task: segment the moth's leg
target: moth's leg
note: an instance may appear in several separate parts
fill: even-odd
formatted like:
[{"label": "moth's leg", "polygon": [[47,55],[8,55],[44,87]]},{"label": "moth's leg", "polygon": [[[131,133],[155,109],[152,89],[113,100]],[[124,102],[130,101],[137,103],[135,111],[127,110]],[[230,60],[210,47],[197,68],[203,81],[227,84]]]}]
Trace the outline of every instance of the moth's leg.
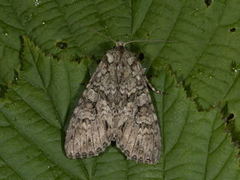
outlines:
[{"label": "moth's leg", "polygon": [[166,93],[162,91],[155,89],[155,87],[151,84],[145,74],[145,79],[149,88],[154,92],[158,94],[165,95],[166,95]]},{"label": "moth's leg", "polygon": [[153,91],[158,94],[165,95],[166,95],[166,93],[162,91],[158,90],[157,91],[154,87],[149,81],[145,73],[146,72],[146,68],[143,68],[142,72],[146,82],[147,82],[148,87]]}]

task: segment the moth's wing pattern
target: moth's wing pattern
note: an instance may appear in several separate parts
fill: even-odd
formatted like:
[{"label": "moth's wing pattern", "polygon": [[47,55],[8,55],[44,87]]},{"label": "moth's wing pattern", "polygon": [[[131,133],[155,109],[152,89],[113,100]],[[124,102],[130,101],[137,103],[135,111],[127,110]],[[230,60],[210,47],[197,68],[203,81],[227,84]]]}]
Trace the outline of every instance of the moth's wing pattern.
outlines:
[{"label": "moth's wing pattern", "polygon": [[127,51],[123,46],[118,46],[114,49],[109,51],[100,63],[87,86],[74,111],[66,133],[65,146],[66,155],[71,158],[83,158],[97,155],[105,149],[112,141],[116,141],[116,145],[123,151],[127,158],[146,163],[153,164],[158,162],[160,154],[161,141],[159,123],[152,103],[143,69],[132,52]]},{"label": "moth's wing pattern", "polygon": [[97,156],[101,152],[111,143],[110,135],[111,137],[112,127],[113,113],[111,109],[111,104],[109,104],[107,99],[114,93],[109,87],[110,86],[116,87],[115,79],[111,77],[111,73],[112,65],[108,62],[105,56],[98,66],[95,72],[92,76],[77,105],[74,110],[71,118],[66,132],[65,145],[65,149],[66,155],[70,158],[87,158],[85,157]]},{"label": "moth's wing pattern", "polygon": [[122,73],[118,76],[122,78],[119,86],[122,99],[122,104],[118,111],[119,115],[117,125],[117,135],[116,144],[127,157],[128,159],[132,159],[136,161],[150,164],[154,164],[158,162],[160,157],[160,148],[161,144],[160,129],[159,124],[149,92],[144,71],[140,63],[136,58],[131,52],[126,51],[122,57],[122,62],[124,67]]}]

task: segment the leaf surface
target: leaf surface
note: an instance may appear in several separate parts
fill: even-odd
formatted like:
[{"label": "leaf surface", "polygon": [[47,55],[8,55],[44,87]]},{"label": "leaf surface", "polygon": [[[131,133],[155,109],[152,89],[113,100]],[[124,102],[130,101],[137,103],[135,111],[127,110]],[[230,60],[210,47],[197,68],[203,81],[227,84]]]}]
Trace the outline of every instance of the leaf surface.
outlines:
[{"label": "leaf surface", "polygon": [[[234,121],[234,137],[239,138],[240,127],[239,94],[240,85],[239,22],[240,15],[238,11],[240,5],[238,0],[226,0],[212,1],[207,7],[204,1],[184,0],[140,0],[134,1],[114,0],[22,0],[1,0],[0,5],[0,98],[0,164],[0,179],[121,179],[155,179],[239,179],[238,149],[233,146],[230,135],[226,131],[221,109],[226,106],[228,115],[232,112]],[[147,75],[152,76],[151,81],[156,88],[168,92],[163,96],[152,94],[161,124],[163,143],[161,162],[155,166],[136,164],[131,161],[126,161],[124,156],[115,148],[111,147],[99,157],[85,160],[69,160],[65,157],[63,148],[65,127],[75,103],[89,78],[88,67],[94,69],[93,64],[86,56],[99,58],[114,45],[110,39],[126,41],[143,39],[162,40],[163,42],[136,43],[130,46],[133,51],[145,53],[143,64],[147,71]],[[24,35],[28,36],[38,47],[28,40]],[[80,63],[73,62],[77,57]]]},{"label": "leaf surface", "polygon": [[39,48],[34,46],[27,38],[24,38],[24,47],[22,56],[23,62],[23,68],[18,79],[16,84],[9,88],[5,96],[0,102],[0,148],[1,166],[7,170],[0,173],[2,179],[9,179],[13,177],[21,179],[108,179],[108,180],[115,179],[140,179],[144,180],[155,179],[239,179],[239,171],[237,159],[237,149],[232,145],[230,136],[225,132],[224,123],[220,118],[220,114],[215,110],[208,112],[198,112],[195,104],[188,98],[182,86],[176,83],[174,75],[172,75],[168,68],[163,66],[156,74],[152,81],[158,88],[168,92],[168,95],[153,95],[161,125],[162,133],[162,149],[161,162],[156,165],[151,165],[137,164],[132,161],[127,160],[122,153],[113,146],[108,148],[106,152],[97,157],[83,160],[70,160],[66,158],[63,148],[64,138],[64,126],[74,105],[74,101],[81,91],[81,84],[86,76],[87,68],[89,60],[83,58],[79,64],[74,62],[62,60],[58,61],[50,56],[44,55]]}]

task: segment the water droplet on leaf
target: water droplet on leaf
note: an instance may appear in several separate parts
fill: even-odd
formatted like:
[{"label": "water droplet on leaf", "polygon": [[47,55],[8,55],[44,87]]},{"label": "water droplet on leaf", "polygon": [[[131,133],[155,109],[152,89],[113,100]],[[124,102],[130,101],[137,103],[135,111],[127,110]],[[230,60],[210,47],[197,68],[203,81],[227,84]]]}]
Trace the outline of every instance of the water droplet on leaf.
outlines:
[{"label": "water droplet on leaf", "polygon": [[204,71],[202,69],[198,69],[197,71],[199,75],[203,75]]},{"label": "water droplet on leaf", "polygon": [[62,42],[57,42],[56,45],[58,48],[63,49],[67,48],[68,44],[65,42],[60,41]]},{"label": "water droplet on leaf", "polygon": [[34,6],[39,6],[40,4],[40,0],[35,0],[34,2]]},{"label": "water droplet on leaf", "polygon": [[231,70],[235,73],[236,73],[240,72],[240,64],[236,64],[236,62],[232,62],[232,65],[230,66],[232,66]]},{"label": "water droplet on leaf", "polygon": [[6,32],[1,33],[5,36],[8,36],[8,33]]}]

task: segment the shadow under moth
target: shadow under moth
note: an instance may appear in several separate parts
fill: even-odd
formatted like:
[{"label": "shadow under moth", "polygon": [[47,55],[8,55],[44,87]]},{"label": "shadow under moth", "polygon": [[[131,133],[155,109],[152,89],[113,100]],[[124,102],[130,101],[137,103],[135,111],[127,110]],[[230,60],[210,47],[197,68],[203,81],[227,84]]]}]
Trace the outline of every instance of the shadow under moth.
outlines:
[{"label": "shadow under moth", "polygon": [[126,43],[121,42],[117,42],[115,47],[107,52],[93,74],[74,110],[66,132],[65,145],[65,150],[67,157],[75,159],[78,158],[85,158],[99,155],[102,152],[110,145],[112,141],[116,141],[116,146],[126,155],[127,159],[131,159],[140,162],[150,164],[156,164],[159,160],[160,156],[161,140],[159,123],[155,111],[149,92],[148,87],[149,86],[156,91],[151,85],[145,75],[142,67],[135,54],[129,51],[125,47]]}]

